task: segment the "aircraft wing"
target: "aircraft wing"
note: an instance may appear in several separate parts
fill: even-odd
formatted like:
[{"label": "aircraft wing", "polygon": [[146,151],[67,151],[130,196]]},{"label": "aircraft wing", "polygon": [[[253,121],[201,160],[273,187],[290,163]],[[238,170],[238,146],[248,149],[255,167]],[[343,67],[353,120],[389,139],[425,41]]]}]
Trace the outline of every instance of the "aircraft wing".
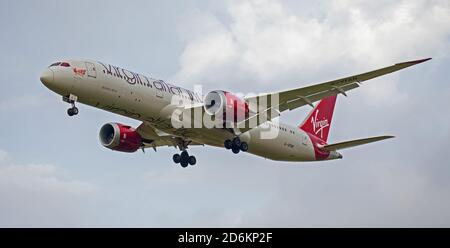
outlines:
[{"label": "aircraft wing", "polygon": [[[329,96],[340,94],[346,95],[346,92],[359,87],[362,82],[406,68],[430,60],[431,58],[399,63],[394,65],[360,74],[335,80],[299,88],[254,96],[245,98],[246,102],[259,104],[257,108],[247,119],[243,120],[237,124],[238,131],[242,133],[251,130],[251,129],[277,117],[284,111],[291,110],[307,105],[314,106],[313,103]],[[197,108],[203,113],[203,105],[198,105],[200,106],[186,107],[184,108],[194,110]]]},{"label": "aircraft wing", "polygon": [[[292,110],[305,105],[309,105],[313,106],[313,103],[329,96],[340,94],[346,95],[346,92],[360,86],[360,83],[371,79],[397,71],[429,60],[432,58],[400,63],[376,70],[352,76],[313,85],[305,87],[265,94],[245,99],[248,101],[259,102],[259,97],[267,97],[268,108],[275,108],[280,112],[287,110]],[[275,106],[270,105],[271,101],[278,93],[279,104]]]},{"label": "aircraft wing", "polygon": [[361,139],[343,142],[327,145],[320,147],[322,150],[329,151],[333,151],[340,150],[348,148],[362,145],[374,142],[380,141],[385,139],[394,138],[394,136],[379,136],[377,137],[376,137]]}]

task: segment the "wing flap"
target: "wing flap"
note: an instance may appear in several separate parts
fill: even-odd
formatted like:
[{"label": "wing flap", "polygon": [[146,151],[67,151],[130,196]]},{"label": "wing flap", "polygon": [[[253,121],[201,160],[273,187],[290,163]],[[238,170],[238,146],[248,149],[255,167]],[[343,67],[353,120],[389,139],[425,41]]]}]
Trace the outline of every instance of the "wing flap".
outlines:
[{"label": "wing flap", "polygon": [[339,91],[336,87],[336,89],[326,90],[318,92],[317,92],[306,97],[301,96],[293,100],[292,100],[280,105],[280,111],[288,110],[292,110],[303,106],[307,104],[312,106],[313,107],[312,103],[333,95],[339,94],[341,90],[345,92],[358,87],[360,86],[356,83],[350,83],[350,84],[339,87]]},{"label": "wing flap", "polygon": [[394,136],[377,136],[379,137],[374,137],[362,139],[355,140],[342,142],[323,146],[321,149],[327,151],[333,151],[340,150],[353,147],[362,145],[387,139],[394,138]]}]

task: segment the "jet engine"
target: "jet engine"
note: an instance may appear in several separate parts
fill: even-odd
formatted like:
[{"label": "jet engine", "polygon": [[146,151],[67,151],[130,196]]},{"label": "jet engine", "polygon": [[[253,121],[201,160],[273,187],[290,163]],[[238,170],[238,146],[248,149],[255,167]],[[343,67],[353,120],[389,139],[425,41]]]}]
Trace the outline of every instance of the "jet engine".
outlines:
[{"label": "jet engine", "polygon": [[222,115],[224,121],[229,121],[238,122],[244,120],[248,116],[249,112],[249,108],[248,104],[245,100],[234,95],[232,93],[220,90],[210,91],[205,97],[204,102],[204,109],[207,114],[212,115]]},{"label": "jet engine", "polygon": [[138,132],[133,128],[129,126],[123,124],[117,123],[108,123],[103,125],[100,131],[99,135],[100,141],[103,146],[116,151],[126,152],[130,153],[134,152],[140,148],[142,144],[142,139]]}]

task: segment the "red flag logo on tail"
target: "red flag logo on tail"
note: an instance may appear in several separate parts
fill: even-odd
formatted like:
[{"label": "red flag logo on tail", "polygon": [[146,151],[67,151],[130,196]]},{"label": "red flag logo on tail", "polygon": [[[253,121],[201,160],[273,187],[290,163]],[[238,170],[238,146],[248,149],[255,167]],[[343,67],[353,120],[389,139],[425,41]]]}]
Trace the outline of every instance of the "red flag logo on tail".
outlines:
[{"label": "red flag logo on tail", "polygon": [[327,141],[331,123],[336,100],[337,96],[335,95],[323,99],[319,102],[315,108],[310,112],[308,116],[305,120],[300,126],[301,129],[310,134],[326,142]]},{"label": "red flag logo on tail", "polygon": [[325,128],[330,126],[328,119],[326,119],[318,120],[319,110],[318,108],[315,113],[315,116],[311,117],[311,122],[313,129],[313,131],[316,136],[320,133],[320,138],[323,139],[323,132]]}]

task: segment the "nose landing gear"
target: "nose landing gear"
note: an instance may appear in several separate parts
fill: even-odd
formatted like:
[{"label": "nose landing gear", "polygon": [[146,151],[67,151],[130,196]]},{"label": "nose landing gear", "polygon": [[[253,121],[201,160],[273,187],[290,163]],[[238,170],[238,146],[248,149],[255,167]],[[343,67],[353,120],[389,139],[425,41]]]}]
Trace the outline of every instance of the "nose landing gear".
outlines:
[{"label": "nose landing gear", "polygon": [[248,151],[248,143],[246,142],[242,142],[239,137],[236,137],[232,140],[225,140],[224,143],[224,147],[228,150],[230,150],[231,149],[234,154],[238,154],[241,151],[245,152]]},{"label": "nose landing gear", "polygon": [[68,109],[67,112],[68,115],[71,116],[77,115],[79,112],[78,108],[74,106],[74,107]]},{"label": "nose landing gear", "polygon": [[75,104],[77,100],[77,96],[71,94],[67,96],[63,96],[63,101],[71,104],[72,107],[67,110],[67,114],[70,116],[73,116],[78,114],[79,112],[78,108],[75,105]]}]

